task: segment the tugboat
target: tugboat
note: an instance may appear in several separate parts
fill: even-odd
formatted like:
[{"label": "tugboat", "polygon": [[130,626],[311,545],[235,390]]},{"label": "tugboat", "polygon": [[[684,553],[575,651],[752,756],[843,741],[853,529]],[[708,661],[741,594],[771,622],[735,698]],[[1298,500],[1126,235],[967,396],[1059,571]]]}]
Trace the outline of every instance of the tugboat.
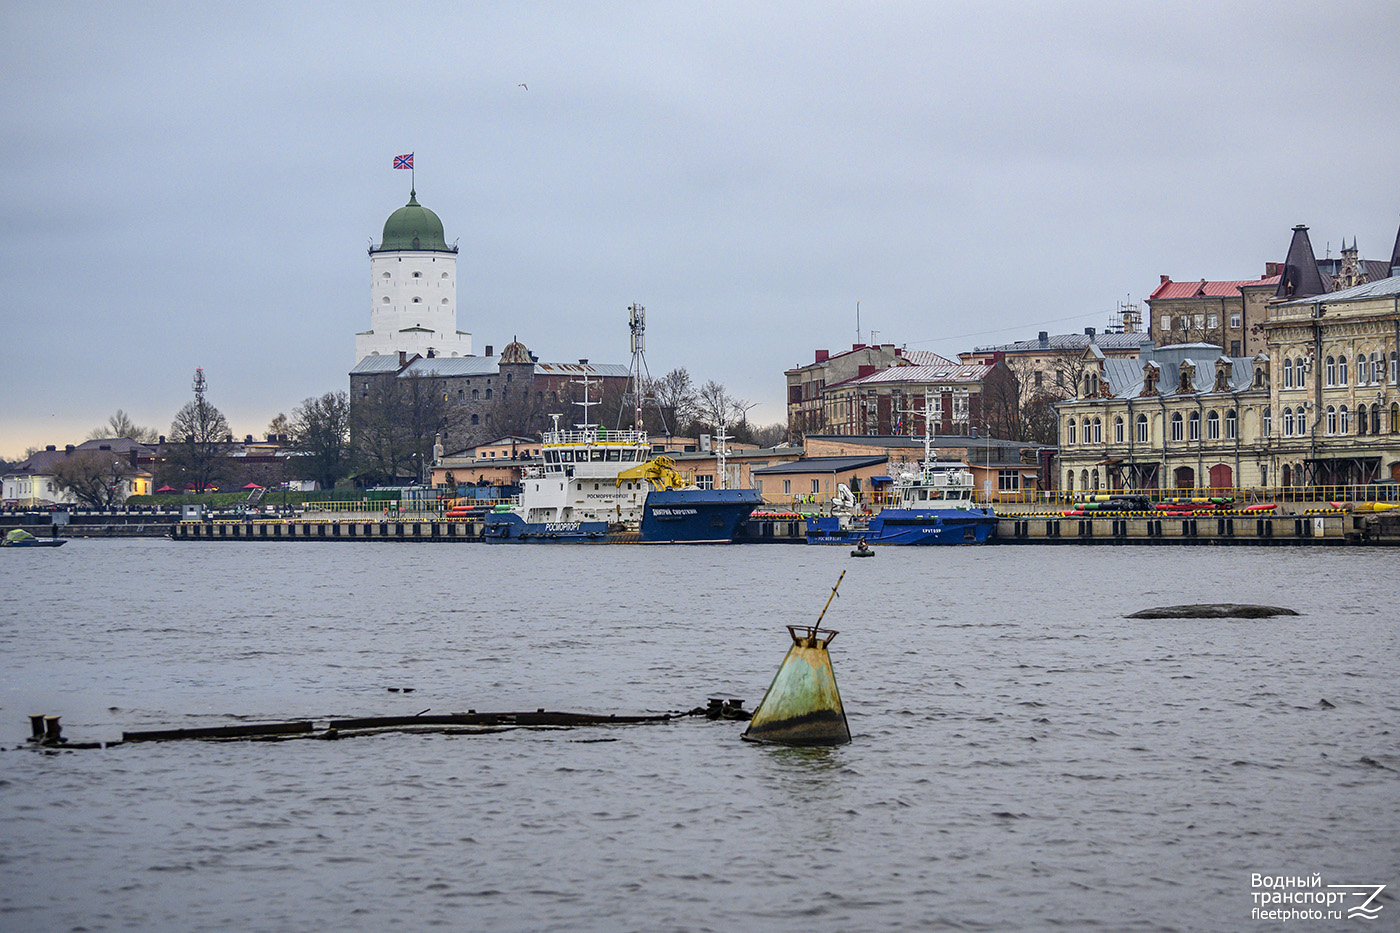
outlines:
[{"label": "tugboat", "polygon": [[997,517],[990,507],[976,505],[973,501],[973,476],[964,463],[935,460],[932,450],[932,439],[926,428],[923,458],[915,468],[898,472],[893,485],[897,503],[869,517],[858,517],[856,503],[849,489],[842,484],[834,501],[833,515],[826,517],[812,517],[807,520],[806,540],[808,544],[852,545],[863,541],[875,545],[931,545],[984,544],[996,529]]}]

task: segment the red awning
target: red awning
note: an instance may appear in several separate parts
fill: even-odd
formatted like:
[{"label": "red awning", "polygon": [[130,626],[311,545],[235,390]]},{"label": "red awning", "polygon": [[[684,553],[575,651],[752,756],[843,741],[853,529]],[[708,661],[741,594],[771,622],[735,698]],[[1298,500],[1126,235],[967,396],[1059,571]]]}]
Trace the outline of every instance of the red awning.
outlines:
[{"label": "red awning", "polygon": [[264,488],[256,483],[251,482],[247,484],[241,489],[248,490],[252,490]]},{"label": "red awning", "polygon": [[176,489],[168,485],[166,485],[156,490],[157,493],[165,493],[176,492]]}]

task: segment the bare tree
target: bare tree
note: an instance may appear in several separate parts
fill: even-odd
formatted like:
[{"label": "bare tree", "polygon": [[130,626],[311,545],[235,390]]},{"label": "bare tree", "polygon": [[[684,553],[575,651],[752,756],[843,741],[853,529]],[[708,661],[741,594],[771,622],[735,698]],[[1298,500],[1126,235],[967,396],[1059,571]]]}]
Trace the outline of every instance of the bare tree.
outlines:
[{"label": "bare tree", "polygon": [[58,462],[52,471],[57,486],[71,492],[78,502],[96,509],[109,509],[124,502],[128,493],[127,479],[136,471],[129,460],[111,451],[78,451]]},{"label": "bare tree", "polygon": [[107,424],[93,429],[87,436],[87,440],[99,440],[113,438],[128,438],[142,444],[156,444],[159,436],[157,429],[137,425],[123,409],[117,409],[115,413],[109,417]]},{"label": "bare tree", "polygon": [[229,425],[224,415],[205,398],[207,382],[201,368],[196,370],[193,386],[195,398],[177,413],[171,427],[170,441],[165,450],[167,474],[172,478],[193,486],[196,492],[205,492],[221,475],[230,439]]},{"label": "bare tree", "polygon": [[367,482],[392,482],[402,473],[409,459],[409,444],[406,428],[401,418],[402,396],[399,380],[391,377],[370,382],[368,391],[355,401],[351,409],[350,427],[352,451],[357,472]]},{"label": "bare tree", "polygon": [[684,434],[698,415],[697,394],[688,371],[684,367],[674,369],[658,379],[648,381],[644,386],[644,391],[648,397],[653,398],[668,428],[675,434]]},{"label": "bare tree", "polygon": [[277,417],[283,421],[282,431],[270,430],[274,434],[290,434],[292,448],[297,454],[296,469],[319,482],[323,489],[330,489],[351,471],[350,445],[350,409],[347,392],[339,391],[308,398],[294,409],[291,421],[284,414]]}]

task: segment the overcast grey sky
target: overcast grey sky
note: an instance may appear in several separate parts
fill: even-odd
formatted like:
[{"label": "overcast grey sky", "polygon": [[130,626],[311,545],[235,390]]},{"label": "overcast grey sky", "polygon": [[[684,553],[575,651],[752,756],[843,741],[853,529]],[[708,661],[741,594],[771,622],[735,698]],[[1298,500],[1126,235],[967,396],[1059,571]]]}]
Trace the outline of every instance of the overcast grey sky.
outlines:
[{"label": "overcast grey sky", "polygon": [[0,253],[3,365],[0,455],[17,456],[26,446],[75,442],[119,407],[166,433],[199,365],[236,434],[257,433],[308,396],[346,387],[355,332],[369,328],[368,245],[408,194],[408,174],[390,169],[393,154],[416,152],[419,200],[442,216],[449,241],[459,240],[459,327],[498,349],[516,335],[543,359],[627,362],[626,305],[647,305],[651,372],[683,366],[761,404],[750,416],[765,423],[783,418],[784,369],[856,340],[856,301],[867,336],[950,355],[975,345],[1104,325],[1118,300],[1146,297],[1164,272],[1178,279],[1255,277],[1285,252],[1292,224],[1309,223],[1318,253],[1356,235],[1363,258],[1387,258],[1400,221],[1400,3],[744,3],[80,4],[4,2]]}]

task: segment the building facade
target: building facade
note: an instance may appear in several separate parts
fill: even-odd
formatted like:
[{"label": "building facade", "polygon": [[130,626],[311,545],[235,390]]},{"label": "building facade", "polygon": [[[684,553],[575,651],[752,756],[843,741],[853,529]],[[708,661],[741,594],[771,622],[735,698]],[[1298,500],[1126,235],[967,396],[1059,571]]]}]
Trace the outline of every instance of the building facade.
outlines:
[{"label": "building facade", "polygon": [[1263,335],[1258,325],[1264,320],[1266,304],[1272,300],[1280,279],[1277,263],[1268,263],[1265,275],[1255,280],[1176,282],[1164,274],[1159,284],[1148,299],[1148,334],[1155,344],[1164,346],[1188,343],[1211,343],[1221,347],[1231,356],[1252,356],[1263,350]]},{"label": "building facade", "polygon": [[1217,345],[1189,344],[1145,349],[1140,360],[1100,359],[1087,368],[1075,398],[1057,404],[1059,420],[1059,488],[1067,493],[1091,493],[1100,489],[1185,490],[1270,485],[1278,477],[1265,440],[1272,431],[1267,357],[1228,357]]},{"label": "building facade", "polygon": [[1279,478],[1284,485],[1325,486],[1362,484],[1385,480],[1400,481],[1400,276],[1400,240],[1391,277],[1340,291],[1279,302],[1271,307],[1264,328],[1270,358],[1278,361],[1270,387],[1272,409],[1279,413],[1272,439],[1272,452]]},{"label": "building facade", "polygon": [[998,361],[989,365],[948,363],[940,365],[896,366],[827,386],[822,395],[822,433],[842,435],[909,435],[926,433],[926,420],[933,433],[968,435],[984,424],[983,395],[989,383],[1010,378],[1005,362]]},{"label": "building facade", "polygon": [[794,436],[825,432],[829,429],[826,422],[825,391],[827,387],[876,373],[896,366],[955,365],[951,361],[928,351],[909,350],[890,344],[871,345],[855,344],[850,350],[833,354],[827,350],[816,350],[813,363],[791,368],[785,372],[788,396],[787,409],[789,433]]},{"label": "building facade", "polygon": [[457,330],[457,245],[447,245],[439,216],[416,201],[416,192],[411,192],[409,203],[393,212],[385,222],[380,244],[370,247],[370,329],[355,335],[356,360],[371,356],[395,357],[401,352],[411,356],[463,357],[472,355],[471,334]]}]

